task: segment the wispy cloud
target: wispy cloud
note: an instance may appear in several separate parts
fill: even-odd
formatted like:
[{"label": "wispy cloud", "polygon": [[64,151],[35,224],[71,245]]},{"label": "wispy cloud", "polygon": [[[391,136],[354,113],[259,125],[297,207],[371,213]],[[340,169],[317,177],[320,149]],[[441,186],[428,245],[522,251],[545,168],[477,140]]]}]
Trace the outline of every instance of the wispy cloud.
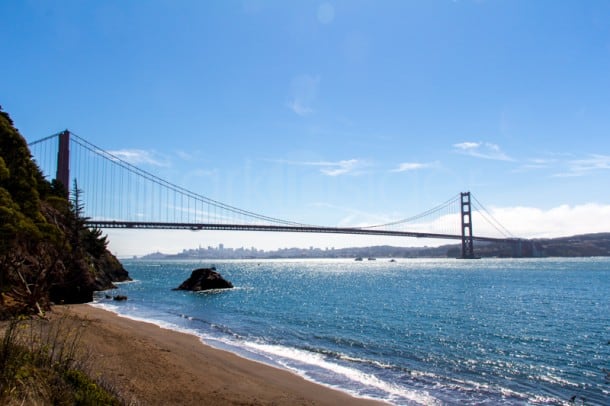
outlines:
[{"label": "wispy cloud", "polygon": [[121,150],[107,151],[112,155],[131,164],[136,165],[146,164],[149,165],[163,167],[169,167],[170,165],[169,161],[165,158],[160,156],[154,152],[144,150],[132,149],[125,149]]},{"label": "wispy cloud", "polygon": [[336,162],[323,162],[317,163],[317,166],[321,166],[320,171],[325,174],[329,176],[335,176],[342,175],[355,172],[363,167],[363,162],[356,159],[352,159],[348,160],[343,160]]},{"label": "wispy cloud", "polygon": [[218,171],[215,167],[214,169],[197,169],[193,171],[192,172],[193,176],[202,177],[215,177],[218,175]]},{"label": "wispy cloud", "polygon": [[309,205],[316,208],[335,211],[341,213],[341,218],[335,226],[342,227],[365,227],[373,225],[382,224],[386,223],[394,219],[399,217],[399,213],[392,216],[388,216],[387,213],[381,214],[368,212],[350,207],[336,205],[325,202],[316,202]]},{"label": "wispy cloud", "polygon": [[506,161],[512,161],[512,158],[505,154],[497,144],[486,142],[461,142],[453,145],[454,149],[456,152],[475,157],[484,159]]},{"label": "wispy cloud", "polygon": [[306,116],[312,113],[313,113],[313,109],[310,107],[304,104],[302,100],[295,99],[290,102],[289,101],[288,107],[295,113],[300,116]]},{"label": "wispy cloud", "polygon": [[349,160],[331,161],[299,161],[277,160],[275,162],[293,165],[318,167],[320,172],[328,176],[336,176],[349,174],[354,175],[362,173],[364,167],[369,166],[366,161],[358,159],[347,159]]},{"label": "wispy cloud", "polygon": [[405,162],[400,164],[395,168],[390,171],[393,172],[406,172],[415,171],[432,168],[438,166],[438,162],[421,163],[419,162]]},{"label": "wispy cloud", "polygon": [[319,76],[303,75],[293,78],[291,85],[291,99],[288,103],[288,107],[295,113],[300,116],[306,116],[313,113],[314,111],[312,106],[316,99],[320,82]]},{"label": "wispy cloud", "polygon": [[588,158],[582,159],[571,160],[567,162],[567,171],[556,174],[555,177],[574,177],[586,175],[596,171],[606,170],[610,170],[610,155],[591,154]]},{"label": "wispy cloud", "polygon": [[193,152],[189,152],[181,150],[176,150],[175,152],[178,157],[182,160],[187,161],[193,160],[195,156]]},{"label": "wispy cloud", "polygon": [[538,170],[542,171],[546,170],[550,177],[578,177],[592,174],[598,172],[610,170],[610,155],[594,154],[589,154],[582,157],[576,158],[571,154],[552,154],[552,157],[535,158],[527,160],[524,164],[515,169],[514,172],[524,172]]},{"label": "wispy cloud", "polygon": [[514,170],[514,172],[525,172],[535,170],[540,170],[547,169],[551,168],[556,165],[558,161],[557,159],[538,158],[534,158],[528,160],[522,165]]},{"label": "wispy cloud", "polygon": [[331,4],[327,3],[322,3],[318,8],[317,13],[318,21],[322,24],[331,24],[334,19],[335,12],[334,8]]},{"label": "wispy cloud", "polygon": [[545,168],[557,162],[557,160],[555,159],[535,158],[529,160],[529,165]]}]

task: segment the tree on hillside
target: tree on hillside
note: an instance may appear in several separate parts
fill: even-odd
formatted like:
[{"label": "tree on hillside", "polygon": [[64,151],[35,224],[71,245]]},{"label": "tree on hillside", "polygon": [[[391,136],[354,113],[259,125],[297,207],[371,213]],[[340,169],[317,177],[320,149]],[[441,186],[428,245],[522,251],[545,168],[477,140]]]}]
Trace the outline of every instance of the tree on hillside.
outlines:
[{"label": "tree on hillside", "polygon": [[45,222],[39,210],[40,198],[38,190],[38,181],[44,179],[41,172],[32,160],[26,141],[24,139],[13,126],[13,123],[8,114],[0,110],[0,154],[4,161],[6,169],[8,170],[9,176],[1,180],[0,186],[7,190],[15,202],[20,206],[20,210],[28,217],[36,222]]},{"label": "tree on hillside", "polygon": [[21,313],[41,312],[53,302],[80,303],[92,300],[93,291],[112,288],[112,281],[129,280],[128,274],[117,260],[107,249],[107,238],[103,236],[100,230],[87,228],[82,199],[82,193],[75,181],[73,199],[69,202],[65,197],[65,189],[58,181],[48,182],[32,158],[25,140],[14,127],[11,118],[0,109],[0,317]]},{"label": "tree on hillside", "polygon": [[44,180],[42,174],[32,160],[25,141],[15,128],[8,114],[0,110],[0,304],[5,305],[5,294],[10,293],[10,298],[21,302],[26,307],[36,311],[41,311],[41,300],[47,275],[53,261],[49,255],[54,251],[53,245],[59,235],[58,230],[47,222],[40,210],[39,182]]}]

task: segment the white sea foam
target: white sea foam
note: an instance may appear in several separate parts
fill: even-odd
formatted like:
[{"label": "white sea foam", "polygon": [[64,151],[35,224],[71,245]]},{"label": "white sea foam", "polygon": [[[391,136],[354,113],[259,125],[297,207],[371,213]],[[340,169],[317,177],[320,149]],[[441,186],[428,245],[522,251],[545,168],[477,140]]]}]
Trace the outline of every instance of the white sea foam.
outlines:
[{"label": "white sea foam", "polygon": [[118,285],[123,285],[136,283],[140,283],[140,280],[134,279],[130,280],[129,280],[117,282],[113,282],[113,284]]},{"label": "white sea foam", "polygon": [[[209,335],[193,329],[184,328],[170,322],[132,315],[119,312],[120,306],[105,302],[90,303],[91,306],[107,310],[127,319],[154,324],[161,328],[188,334],[198,337],[204,344],[232,352],[239,356],[269,365],[286,369],[306,379],[332,388],[346,392],[354,396],[375,399],[400,404],[406,400],[423,405],[440,405],[444,403],[427,392],[428,391],[408,389],[382,380],[371,374],[365,373],[356,369],[340,365],[326,360],[324,355],[295,348],[248,341],[235,340],[225,337]],[[344,377],[351,385],[333,385],[316,379],[306,371],[312,367],[327,371],[338,376]],[[454,380],[463,390],[466,385],[476,390],[488,390],[492,388],[488,385],[470,381]],[[387,396],[377,397],[364,396],[358,390],[348,388],[353,385],[355,389],[369,388],[385,393]],[[410,371],[413,376],[427,377],[436,380],[440,379],[439,375],[418,371]],[[505,388],[500,388],[501,394],[521,398],[528,397]],[[358,362],[368,361],[363,359],[340,356],[340,358],[348,361],[352,360]],[[179,314],[181,318],[192,320],[190,316]],[[390,367],[382,364],[381,367]]]},{"label": "white sea foam", "polygon": [[311,352],[288,347],[250,342],[245,342],[244,345],[252,350],[266,354],[270,354],[275,357],[279,357],[278,362],[296,373],[309,379],[312,379],[304,373],[303,369],[296,367],[292,361],[323,369],[344,377],[354,383],[380,390],[388,394],[388,400],[399,399],[407,399],[416,403],[426,405],[436,405],[442,403],[425,391],[410,390],[384,381],[371,374],[368,374],[353,368],[347,367],[325,360],[323,355]]},{"label": "white sea foam", "polygon": [[343,360],[348,361],[360,363],[366,363],[374,365],[380,368],[387,369],[391,368],[394,366],[393,365],[372,360],[349,356],[345,354],[339,354],[339,358]]},{"label": "white sea foam", "polygon": [[[337,386],[333,386],[323,382],[317,381],[306,375],[303,371],[288,365],[281,361],[274,358],[274,356],[293,352],[306,354],[310,354],[315,358],[316,354],[298,350],[287,347],[273,346],[248,342],[239,342],[225,338],[204,334],[196,330],[181,327],[169,322],[126,314],[118,311],[119,306],[99,302],[90,303],[91,306],[112,312],[123,318],[153,324],[161,328],[188,334],[198,337],[203,344],[209,345],[223,350],[227,350],[245,358],[276,367],[282,367],[300,376],[316,383],[349,393],[351,395],[363,397],[359,393]],[[394,390],[392,391],[384,390],[388,393],[402,396],[415,401],[421,404],[433,405],[438,404],[434,398],[432,403],[424,397],[419,396],[417,397],[409,392],[404,391],[408,396],[403,395],[398,391]],[[320,363],[312,362],[308,363],[302,360],[308,357],[302,357],[295,356],[291,357],[282,357],[296,360],[300,360],[305,364],[321,366],[325,363],[320,356]],[[264,357],[248,357],[248,351],[246,353],[239,351],[240,348],[250,350],[251,354],[255,354]],[[284,349],[277,351],[265,351],[264,348]],[[191,317],[182,314],[178,316],[182,318],[192,319]],[[354,371],[353,375],[362,374],[355,370],[344,368],[347,370]],[[370,385],[383,390],[382,385]],[[389,388],[393,386],[386,383],[382,383]],[[324,368],[328,370],[333,371],[333,368]],[[364,378],[359,381],[355,380],[357,382],[364,382]],[[369,375],[375,380],[382,382],[378,380],[373,376]],[[349,378],[345,373],[344,375]]]},{"label": "white sea foam", "polygon": [[579,387],[579,384],[577,383],[572,382],[562,378],[551,374],[546,374],[548,375],[542,375],[538,377],[537,378],[542,381],[567,386]]},{"label": "white sea foam", "polygon": [[202,339],[202,335],[197,330],[185,328],[169,322],[126,314],[118,311],[118,306],[116,306],[104,303],[90,303],[90,306],[100,308],[104,310],[110,311],[121,317],[132,320],[152,324],[164,329],[192,335]]},{"label": "white sea foam", "polygon": [[106,302],[102,302],[98,299],[88,304],[90,305],[90,306],[98,308],[109,311],[116,314],[120,316],[122,316],[118,311],[118,306],[110,304],[111,303]]}]

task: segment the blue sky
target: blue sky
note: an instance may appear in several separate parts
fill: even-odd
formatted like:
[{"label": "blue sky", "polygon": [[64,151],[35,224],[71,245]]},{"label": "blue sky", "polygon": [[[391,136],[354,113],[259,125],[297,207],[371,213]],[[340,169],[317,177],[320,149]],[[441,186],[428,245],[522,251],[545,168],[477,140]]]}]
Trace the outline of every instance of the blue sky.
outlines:
[{"label": "blue sky", "polygon": [[[0,27],[0,102],[27,140],[35,140],[67,128],[96,145],[116,153],[151,172],[201,194],[246,209],[296,221],[327,225],[359,225],[406,217],[429,209],[459,192],[469,190],[515,235],[533,238],[610,230],[610,20],[610,1],[255,1],[59,1],[1,1],[3,23]],[[326,246],[365,245],[379,241],[323,236],[189,233],[186,237],[171,232],[171,238],[140,234],[137,247],[133,238],[110,232],[113,250],[124,255],[223,243],[228,246]],[[415,240],[400,240],[401,245],[418,245]]]}]

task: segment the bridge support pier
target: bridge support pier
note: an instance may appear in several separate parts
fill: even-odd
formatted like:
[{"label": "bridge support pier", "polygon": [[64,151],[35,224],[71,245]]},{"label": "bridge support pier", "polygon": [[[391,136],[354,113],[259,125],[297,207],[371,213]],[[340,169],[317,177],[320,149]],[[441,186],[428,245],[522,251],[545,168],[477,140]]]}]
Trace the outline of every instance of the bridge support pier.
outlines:
[{"label": "bridge support pier", "polygon": [[64,186],[66,193],[66,198],[69,198],[69,187],[70,170],[69,166],[70,158],[69,146],[70,142],[70,133],[67,129],[59,134],[58,141],[58,151],[57,166],[56,179]]},{"label": "bridge support pier", "polygon": [[471,205],[470,192],[461,192],[461,230],[462,252],[462,259],[475,259],[474,250],[472,228]]}]

